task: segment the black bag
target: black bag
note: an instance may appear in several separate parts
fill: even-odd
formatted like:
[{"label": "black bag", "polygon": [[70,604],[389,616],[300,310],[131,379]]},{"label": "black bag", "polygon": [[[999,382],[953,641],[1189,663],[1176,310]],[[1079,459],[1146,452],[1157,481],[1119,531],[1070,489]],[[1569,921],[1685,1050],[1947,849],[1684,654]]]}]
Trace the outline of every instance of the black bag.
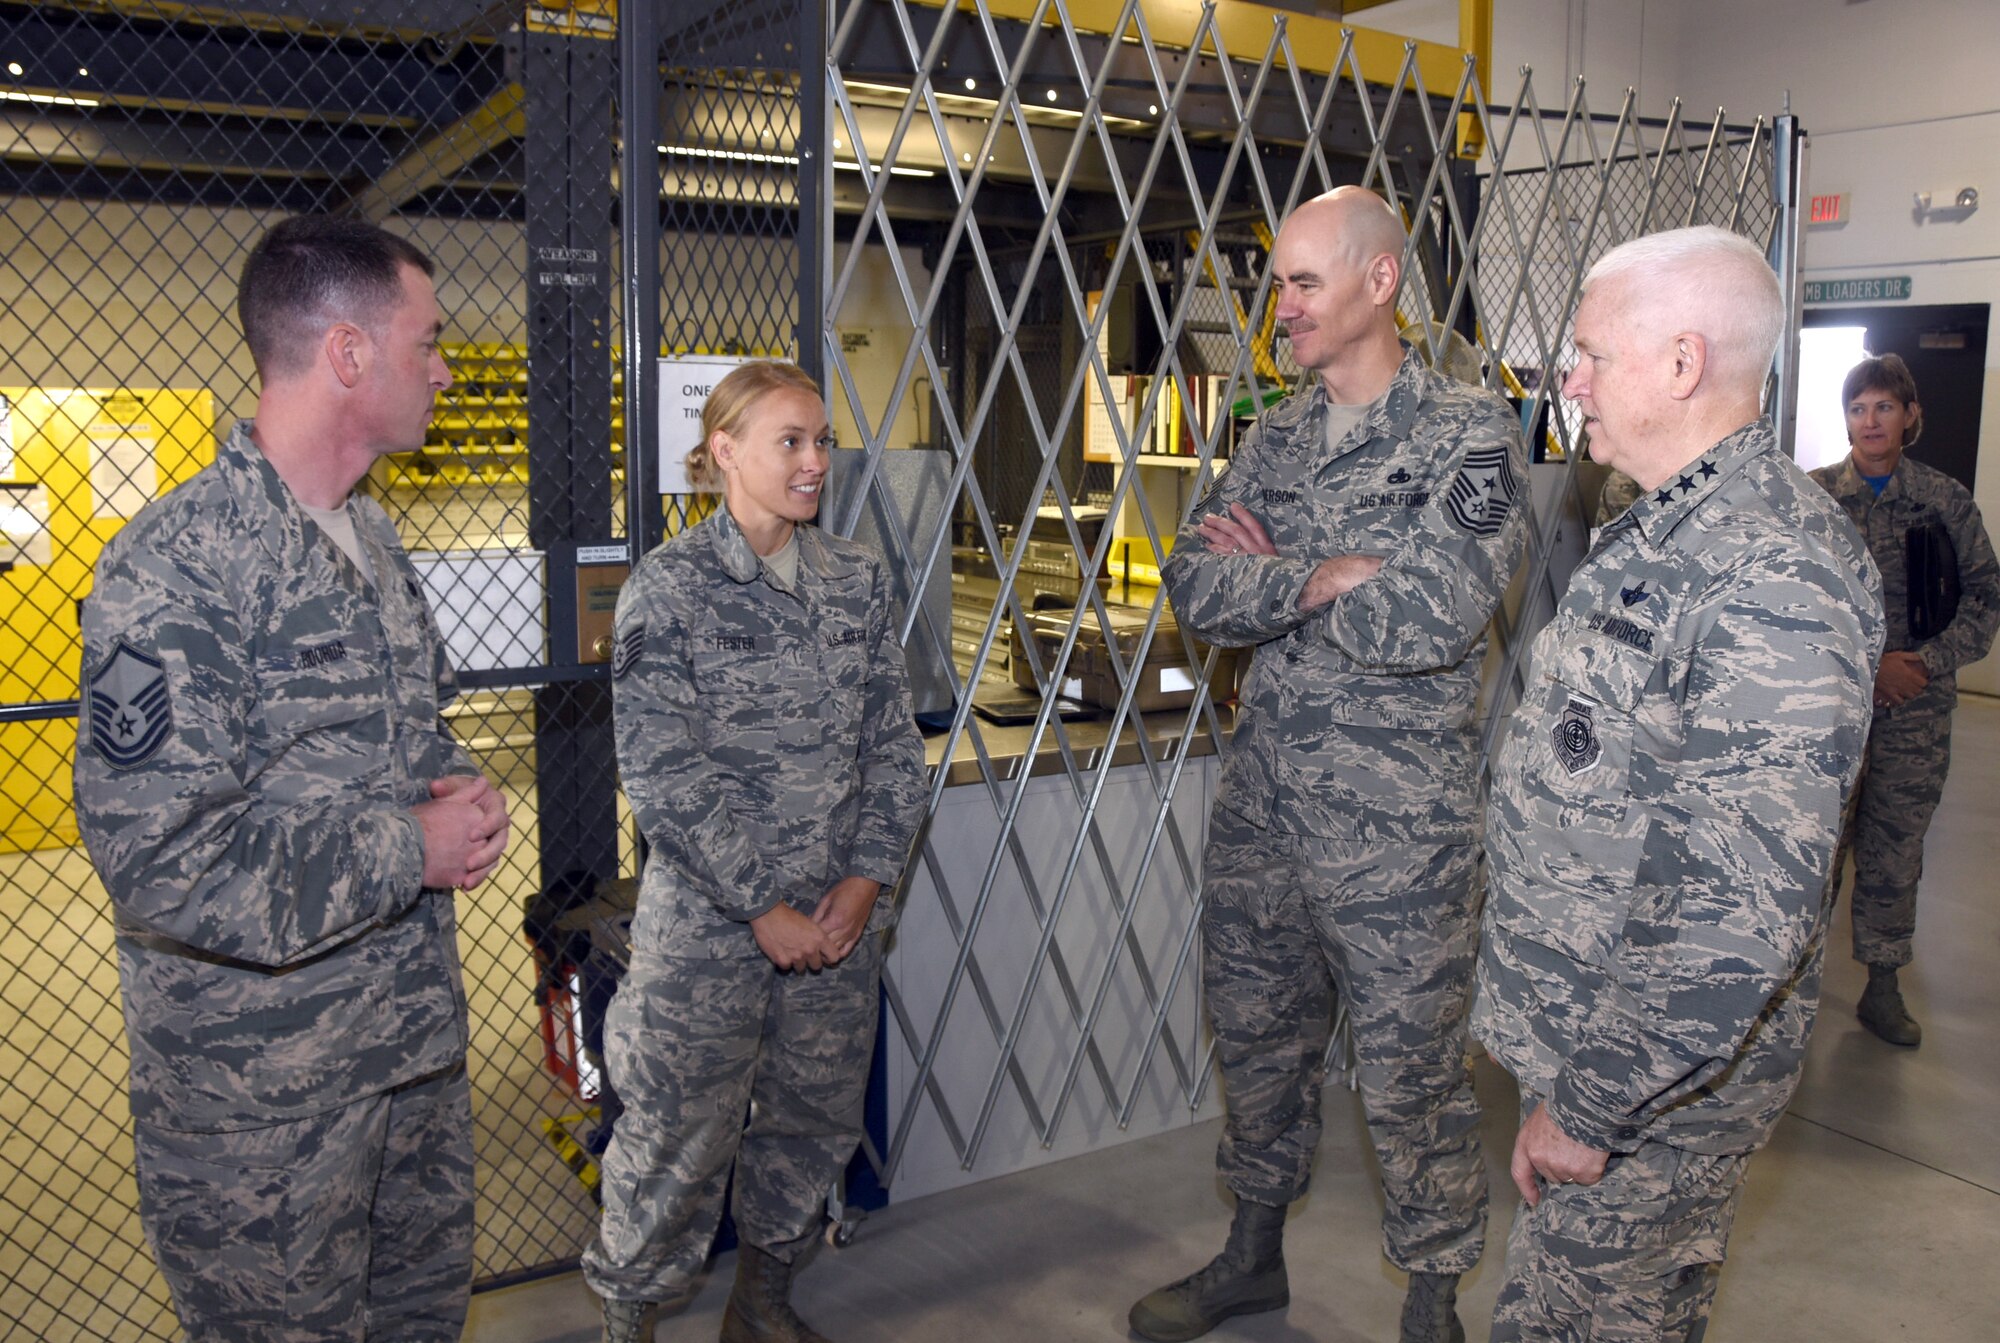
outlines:
[{"label": "black bag", "polygon": [[1936,637],[1946,629],[1956,616],[1960,592],[1957,556],[1949,535],[1940,524],[1926,523],[1910,528],[1905,538],[1909,634],[1913,641],[1922,642]]}]

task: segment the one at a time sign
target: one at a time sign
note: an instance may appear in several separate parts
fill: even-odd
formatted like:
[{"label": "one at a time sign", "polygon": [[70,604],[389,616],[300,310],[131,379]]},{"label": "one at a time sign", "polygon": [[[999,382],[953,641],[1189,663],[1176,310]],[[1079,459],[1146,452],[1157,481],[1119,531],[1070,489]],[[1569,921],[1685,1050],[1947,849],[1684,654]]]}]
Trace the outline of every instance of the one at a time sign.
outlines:
[{"label": "one at a time sign", "polygon": [[701,410],[714,387],[729,371],[750,360],[742,357],[695,355],[659,359],[660,393],[659,472],[660,492],[669,495],[694,493],[686,472],[685,457],[700,443]]}]

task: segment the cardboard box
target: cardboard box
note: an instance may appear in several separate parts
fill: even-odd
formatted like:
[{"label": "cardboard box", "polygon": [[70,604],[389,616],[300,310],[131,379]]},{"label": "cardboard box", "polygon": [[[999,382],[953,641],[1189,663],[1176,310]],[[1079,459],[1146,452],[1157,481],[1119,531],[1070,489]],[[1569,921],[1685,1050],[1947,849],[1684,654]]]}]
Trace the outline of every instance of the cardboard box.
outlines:
[{"label": "cardboard box", "polygon": [[[1150,614],[1146,609],[1110,606],[1106,616],[1126,674],[1139,680],[1131,704],[1139,712],[1184,708],[1193,703],[1199,669],[1189,667],[1176,620],[1170,611],[1162,613],[1143,665],[1135,666],[1134,657]],[[1116,708],[1124,688],[1095,612],[1086,611],[1059,694],[1107,709]],[[1073,613],[1067,609],[1035,612],[1013,627],[1011,668],[1015,685],[1033,690],[1034,680],[1026,655],[1026,637],[1034,638],[1044,674],[1050,672]],[[1235,690],[1235,650],[1222,650],[1209,685],[1209,693],[1226,698]],[[1197,657],[1206,658],[1208,647],[1196,640]]]}]

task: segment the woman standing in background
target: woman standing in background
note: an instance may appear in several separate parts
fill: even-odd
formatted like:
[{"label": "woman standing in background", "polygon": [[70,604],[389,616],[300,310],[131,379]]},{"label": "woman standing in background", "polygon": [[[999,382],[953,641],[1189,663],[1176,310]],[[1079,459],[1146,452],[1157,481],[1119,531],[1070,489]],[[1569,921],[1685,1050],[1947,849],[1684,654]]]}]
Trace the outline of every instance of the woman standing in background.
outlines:
[{"label": "woman standing in background", "polygon": [[1839,502],[1862,534],[1882,577],[1888,638],[1874,687],[1874,714],[1858,796],[1843,847],[1853,853],[1855,866],[1852,906],[1854,955],[1870,969],[1857,1014],[1864,1026],[1887,1043],[1915,1048],[1923,1035],[1899,991],[1898,970],[1911,961],[1923,843],[1947,776],[1957,668],[1986,656],[2000,624],[2000,569],[1976,504],[1960,482],[1904,454],[1922,432],[1922,413],[1911,373],[1899,355],[1865,358],[1844,379],[1843,399],[1851,456],[1811,474]]}]

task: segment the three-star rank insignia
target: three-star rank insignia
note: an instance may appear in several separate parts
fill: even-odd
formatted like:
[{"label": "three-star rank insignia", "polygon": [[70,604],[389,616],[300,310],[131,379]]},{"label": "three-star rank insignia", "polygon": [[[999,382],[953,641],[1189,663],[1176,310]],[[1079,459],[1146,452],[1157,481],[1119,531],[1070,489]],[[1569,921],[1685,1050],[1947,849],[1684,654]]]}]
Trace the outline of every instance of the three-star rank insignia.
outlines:
[{"label": "three-star rank insignia", "polygon": [[154,755],[166,741],[172,724],[167,681],[162,662],[137,650],[121,638],[87,684],[90,743],[111,767],[122,770],[135,767]]},{"label": "three-star rank insignia", "polygon": [[614,681],[622,679],[636,663],[643,649],[646,631],[644,625],[635,625],[615,642],[611,659],[611,674]]},{"label": "three-star rank insignia", "polygon": [[1469,452],[1446,497],[1446,510],[1459,526],[1477,535],[1490,536],[1500,531],[1510,510],[1516,487],[1505,445]]},{"label": "three-star rank insignia", "polygon": [[1574,776],[1586,772],[1597,764],[1601,756],[1602,746],[1594,719],[1595,703],[1582,697],[1573,695],[1567,701],[1560,719],[1552,730],[1553,747],[1557,760],[1569,775]]}]

